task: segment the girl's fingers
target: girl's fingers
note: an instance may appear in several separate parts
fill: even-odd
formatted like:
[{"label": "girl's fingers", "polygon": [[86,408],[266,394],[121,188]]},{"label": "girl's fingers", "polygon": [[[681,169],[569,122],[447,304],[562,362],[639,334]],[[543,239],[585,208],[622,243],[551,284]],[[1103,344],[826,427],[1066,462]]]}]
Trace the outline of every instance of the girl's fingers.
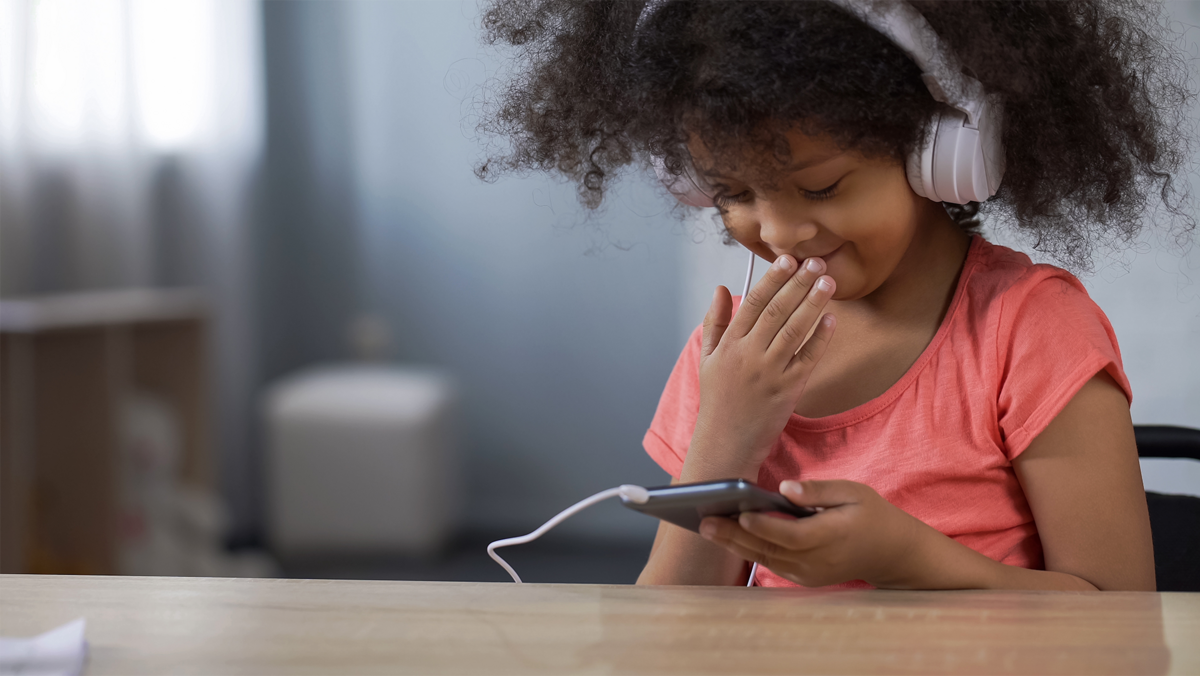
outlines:
[{"label": "girl's fingers", "polygon": [[727,288],[719,285],[716,290],[708,311],[705,316],[702,331],[702,344],[701,357],[708,357],[716,348],[729,325],[732,311],[732,299]]},{"label": "girl's fingers", "polygon": [[[702,526],[701,534],[715,543],[734,551],[744,558],[769,566],[768,560],[777,562],[789,559],[791,553],[787,548],[749,532],[740,526],[738,522],[731,519],[709,517],[704,520],[705,524],[712,523],[711,530],[707,530]],[[744,552],[753,553],[755,557],[747,556]]]},{"label": "girl's fingers", "polygon": [[[818,323],[816,328],[800,348],[798,352],[792,349],[792,356],[785,371],[798,371],[811,372],[826,350],[836,327],[836,317],[832,314],[825,314]],[[789,346],[781,349],[788,350]]]},{"label": "girl's fingers", "polygon": [[784,286],[797,270],[796,260],[787,254],[778,257],[761,279],[743,298],[737,314],[730,325],[731,335],[740,338],[750,333],[755,326],[760,316],[778,292]]},{"label": "girl's fingers", "polygon": [[[764,350],[769,350],[781,332],[794,333],[796,329],[787,326],[796,311],[812,298],[828,298],[828,293],[815,291],[813,287],[826,269],[824,261],[818,258],[810,258],[803,262],[802,268],[792,275],[767,304],[752,331],[756,336],[756,340]],[[816,316],[813,316],[798,337],[797,349]],[[795,352],[794,348],[788,357]],[[787,364],[786,358],[782,363]]]},{"label": "girl's fingers", "polygon": [[[808,282],[805,295],[798,301],[784,324],[771,334],[773,338],[767,350],[771,357],[781,359],[784,364],[788,364],[807,339],[822,311],[833,295],[836,285],[832,277],[822,276]],[[783,296],[782,291],[776,299]],[[800,274],[793,279],[801,278]]]},{"label": "girl's fingers", "polygon": [[828,544],[834,539],[840,525],[828,515],[821,514],[801,519],[786,519],[758,513],[742,513],[738,520],[738,525],[748,534],[783,551],[802,552],[814,549]]},{"label": "girl's fingers", "polygon": [[747,561],[753,562],[769,569],[773,566],[779,567],[779,561],[770,557],[762,552],[746,547],[734,542],[721,543],[725,548],[741,558]]}]

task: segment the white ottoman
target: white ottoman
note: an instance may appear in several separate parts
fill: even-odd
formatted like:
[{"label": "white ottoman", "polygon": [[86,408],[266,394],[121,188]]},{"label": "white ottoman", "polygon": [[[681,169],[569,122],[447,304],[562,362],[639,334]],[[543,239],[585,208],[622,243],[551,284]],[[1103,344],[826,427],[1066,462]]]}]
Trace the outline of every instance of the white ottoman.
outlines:
[{"label": "white ottoman", "polygon": [[460,503],[460,473],[453,432],[454,392],[449,379],[435,372],[379,365],[317,367],[284,379],[270,388],[264,401],[267,433],[268,537],[273,550],[282,555],[361,552],[431,554],[441,547],[454,528]]}]

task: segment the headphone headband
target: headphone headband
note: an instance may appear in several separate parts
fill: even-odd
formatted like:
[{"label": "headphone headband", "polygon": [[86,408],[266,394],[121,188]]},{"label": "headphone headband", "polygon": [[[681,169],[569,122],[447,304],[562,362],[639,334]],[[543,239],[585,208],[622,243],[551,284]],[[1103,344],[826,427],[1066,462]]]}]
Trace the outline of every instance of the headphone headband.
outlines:
[{"label": "headphone headband", "polygon": [[904,0],[828,0],[887,37],[910,57],[922,71],[922,78],[934,99],[965,113],[971,125],[977,125],[985,102],[984,88],[979,81],[964,74],[956,57],[917,10]]},{"label": "headphone headband", "polygon": [[[979,81],[964,74],[957,59],[919,12],[905,0],[827,0],[832,4],[854,16],[887,37],[913,60],[922,71],[922,78],[934,99],[965,113],[970,124],[977,125],[985,100],[984,88]],[[645,22],[671,0],[649,0],[643,8],[635,25],[635,35],[640,32]]]}]

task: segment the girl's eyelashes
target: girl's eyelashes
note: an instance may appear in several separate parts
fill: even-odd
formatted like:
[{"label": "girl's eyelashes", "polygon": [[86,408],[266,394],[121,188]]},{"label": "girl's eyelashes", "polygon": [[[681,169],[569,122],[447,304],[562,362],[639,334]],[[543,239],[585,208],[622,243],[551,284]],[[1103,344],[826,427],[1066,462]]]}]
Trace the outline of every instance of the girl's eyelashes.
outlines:
[{"label": "girl's eyelashes", "polygon": [[713,203],[719,208],[724,209],[739,203],[748,201],[750,194],[749,190],[741,192],[730,196],[727,192],[719,192],[713,196]]},{"label": "girl's eyelashes", "polygon": [[841,179],[840,179],[828,187],[818,191],[800,190],[806,198],[811,200],[818,201],[831,198],[835,194]]},{"label": "girl's eyelashes", "polygon": [[[753,197],[752,191],[746,190],[737,193],[731,194],[729,189],[723,186],[716,186],[717,190],[712,198],[715,206],[723,210],[738,204],[750,201]],[[813,191],[800,188],[800,192],[807,200],[818,201],[828,199],[834,196],[841,181],[840,179],[824,189]]]},{"label": "girl's eyelashes", "polygon": [[713,185],[714,191],[712,198],[714,204],[718,209],[723,210],[736,204],[748,201],[753,196],[749,189],[731,194],[732,190],[729,186],[718,183]]}]

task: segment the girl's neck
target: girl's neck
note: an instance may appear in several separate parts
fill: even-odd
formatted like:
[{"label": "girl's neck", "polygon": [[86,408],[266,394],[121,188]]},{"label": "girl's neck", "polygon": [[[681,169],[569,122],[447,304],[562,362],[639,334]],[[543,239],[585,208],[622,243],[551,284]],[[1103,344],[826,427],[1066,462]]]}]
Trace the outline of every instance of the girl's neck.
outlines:
[{"label": "girl's neck", "polygon": [[879,288],[862,298],[851,301],[836,301],[831,304],[831,311],[846,313],[864,321],[877,322],[896,322],[927,321],[935,314],[938,324],[950,305],[970,243],[970,236],[951,219],[940,204],[929,202],[927,213],[896,270]]}]

